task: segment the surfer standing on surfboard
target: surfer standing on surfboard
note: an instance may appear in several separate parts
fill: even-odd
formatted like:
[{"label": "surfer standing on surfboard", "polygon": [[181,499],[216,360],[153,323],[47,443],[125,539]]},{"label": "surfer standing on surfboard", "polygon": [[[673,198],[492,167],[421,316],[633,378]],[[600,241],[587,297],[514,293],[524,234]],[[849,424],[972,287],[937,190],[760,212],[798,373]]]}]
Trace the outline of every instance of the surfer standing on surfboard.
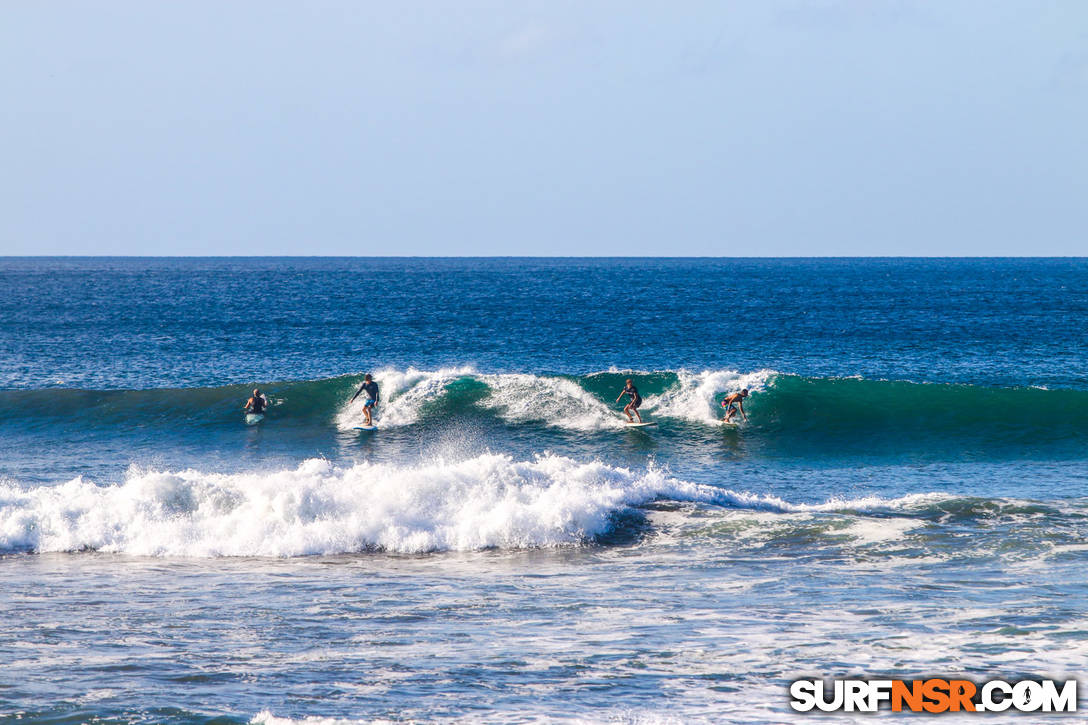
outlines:
[{"label": "surfer standing on surfboard", "polygon": [[721,402],[722,407],[727,408],[723,420],[729,423],[739,410],[742,415],[745,422],[747,422],[747,416],[743,408],[743,401],[749,394],[748,389],[742,389],[740,392],[729,395]]},{"label": "surfer standing on surfboard", "polygon": [[367,395],[363,410],[365,418],[365,422],[366,426],[372,426],[372,411],[375,407],[379,398],[379,392],[378,385],[372,380],[372,376],[369,373],[364,376],[364,381],[349,402],[349,404],[355,400],[359,395],[365,391]]},{"label": "surfer standing on surfboard", "polygon": [[617,403],[625,394],[630,396],[630,400],[623,410],[627,417],[629,423],[633,423],[632,412],[638,417],[638,422],[643,423],[638,408],[642,404],[642,399],[637,389],[633,384],[632,379],[627,379],[625,387],[616,400]]}]

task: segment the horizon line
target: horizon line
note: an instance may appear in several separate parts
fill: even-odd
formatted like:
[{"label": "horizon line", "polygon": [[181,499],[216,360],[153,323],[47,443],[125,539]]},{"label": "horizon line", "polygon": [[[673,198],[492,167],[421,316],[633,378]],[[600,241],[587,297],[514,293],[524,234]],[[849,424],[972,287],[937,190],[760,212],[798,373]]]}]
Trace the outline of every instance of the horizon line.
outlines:
[{"label": "horizon line", "polygon": [[881,260],[915,259],[920,260],[951,259],[974,260],[1023,259],[1088,259],[1088,255],[673,255],[669,256],[632,254],[628,255],[336,255],[332,254],[302,255],[272,255],[250,254],[228,255],[169,255],[111,254],[101,255],[79,254],[49,254],[45,255],[0,255],[0,260],[61,259],[294,259],[462,259],[519,259],[532,260],[591,259],[595,260],[654,259],[778,260],[827,259],[858,259]]}]

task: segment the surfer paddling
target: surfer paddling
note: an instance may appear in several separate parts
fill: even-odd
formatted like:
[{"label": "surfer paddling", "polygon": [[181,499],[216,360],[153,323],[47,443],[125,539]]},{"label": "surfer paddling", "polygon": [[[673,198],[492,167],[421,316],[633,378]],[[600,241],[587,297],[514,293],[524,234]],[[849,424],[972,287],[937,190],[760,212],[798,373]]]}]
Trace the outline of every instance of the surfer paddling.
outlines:
[{"label": "surfer paddling", "polygon": [[267,400],[258,389],[254,389],[252,395],[245,404],[244,409],[247,414],[259,415],[263,415],[267,404]]},{"label": "surfer paddling", "polygon": [[632,379],[627,379],[624,388],[616,400],[617,403],[625,394],[630,396],[630,400],[623,410],[627,417],[629,423],[633,423],[632,412],[638,417],[638,422],[643,423],[638,408],[642,403],[642,399],[637,389],[633,384]]},{"label": "surfer paddling", "polygon": [[363,409],[366,426],[373,426],[372,413],[379,399],[379,392],[378,385],[372,380],[372,376],[369,373],[364,376],[364,381],[349,402],[349,404],[355,400],[361,393],[366,392],[366,398]]},{"label": "surfer paddling", "polygon": [[746,423],[748,419],[743,407],[743,401],[749,394],[748,389],[743,389],[739,392],[728,395],[721,403],[721,407],[727,408],[723,420],[729,423],[739,410]]}]

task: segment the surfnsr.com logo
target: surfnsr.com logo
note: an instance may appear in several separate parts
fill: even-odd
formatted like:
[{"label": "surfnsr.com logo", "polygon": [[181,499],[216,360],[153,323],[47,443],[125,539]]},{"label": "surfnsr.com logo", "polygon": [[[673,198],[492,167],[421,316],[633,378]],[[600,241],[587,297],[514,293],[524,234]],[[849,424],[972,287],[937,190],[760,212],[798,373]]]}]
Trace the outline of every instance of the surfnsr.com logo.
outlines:
[{"label": "surfnsr.com logo", "polygon": [[793,682],[790,687],[790,705],[795,711],[804,712],[815,710],[827,712],[838,711],[872,713],[882,710],[936,713],[955,712],[1003,712],[1009,710],[1024,712],[1075,712],[1077,707],[1077,680],[1025,680],[1014,682],[991,680],[977,685],[970,680],[932,678],[923,680],[859,679],[837,679],[826,683],[818,679],[803,679]]}]

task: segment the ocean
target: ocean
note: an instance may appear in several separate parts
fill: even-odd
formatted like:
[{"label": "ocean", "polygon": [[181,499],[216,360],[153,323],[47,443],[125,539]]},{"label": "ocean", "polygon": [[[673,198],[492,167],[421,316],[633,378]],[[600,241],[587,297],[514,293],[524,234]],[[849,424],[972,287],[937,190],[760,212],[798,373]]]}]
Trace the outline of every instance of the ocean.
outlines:
[{"label": "ocean", "polygon": [[[621,722],[777,723],[816,719],[790,710],[788,684],[798,678],[962,676],[973,680],[1083,677],[1088,647],[1088,259],[778,259],[2,258],[0,276],[0,721],[26,723]],[[360,432],[361,403],[348,401],[368,371],[381,387],[376,432]],[[639,388],[649,429],[626,429],[618,396],[628,377]],[[722,398],[745,387],[748,421],[735,428],[719,426]],[[271,401],[265,421],[247,427],[241,408],[255,386]],[[964,721],[1027,721],[1024,716],[988,714]],[[824,720],[870,722],[874,716],[839,714]]]}]

